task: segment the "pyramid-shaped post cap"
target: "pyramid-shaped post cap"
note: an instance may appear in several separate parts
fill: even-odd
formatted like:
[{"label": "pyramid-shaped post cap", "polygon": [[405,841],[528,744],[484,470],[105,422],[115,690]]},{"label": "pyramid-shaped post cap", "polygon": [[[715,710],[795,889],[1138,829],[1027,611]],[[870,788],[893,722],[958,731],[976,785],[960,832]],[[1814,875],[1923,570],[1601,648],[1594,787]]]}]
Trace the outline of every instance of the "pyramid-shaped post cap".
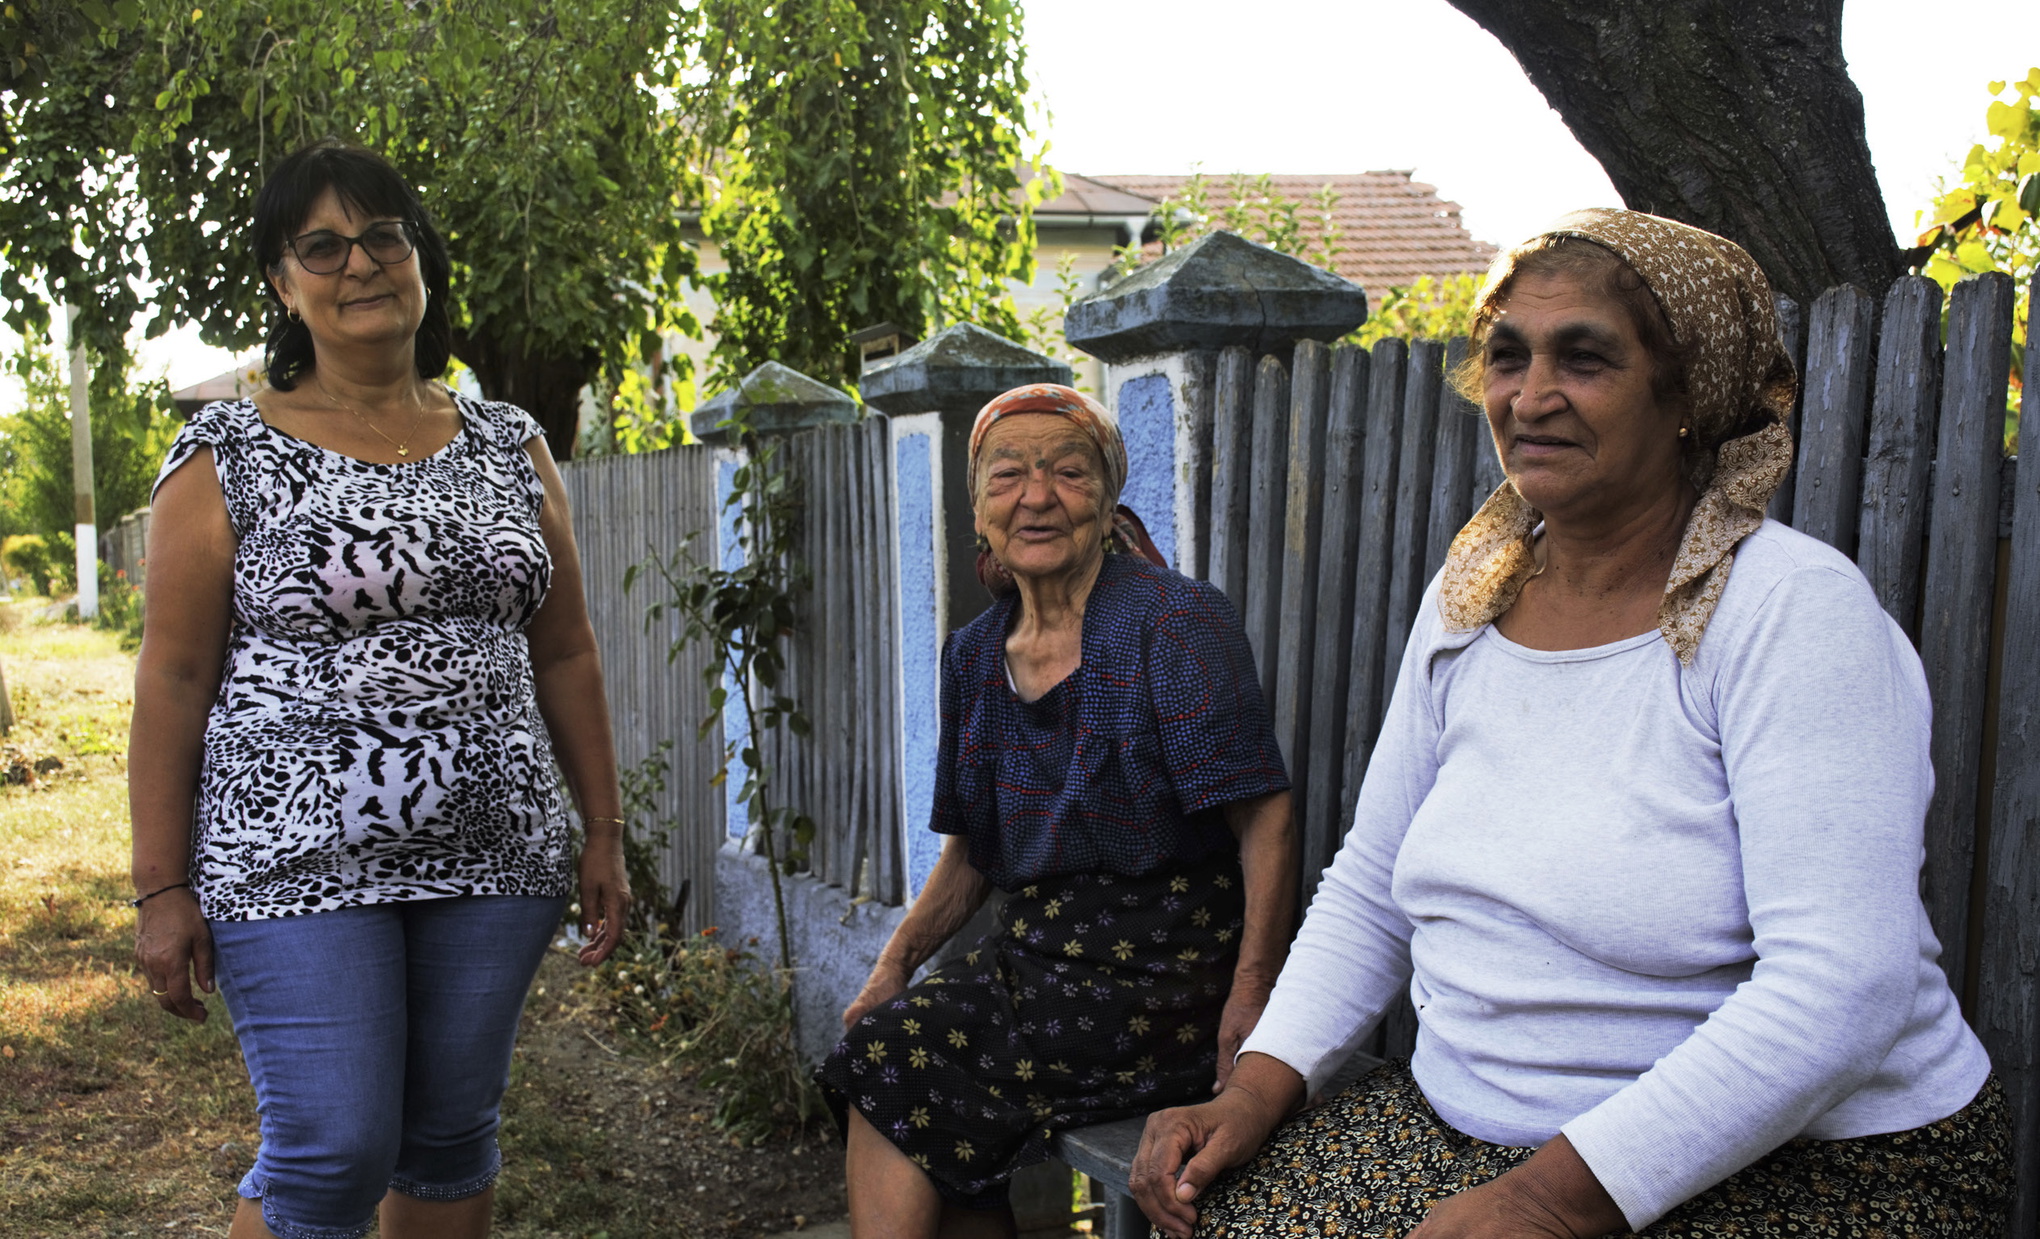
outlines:
[{"label": "pyramid-shaped post cap", "polygon": [[828,424],[858,422],[862,408],[847,394],[776,362],[766,362],[744,377],[738,385],[699,405],[690,416],[690,426],[697,439],[715,444],[726,441],[728,432],[719,426],[740,411],[754,433],[782,434]]},{"label": "pyramid-shaped post cap", "polygon": [[903,415],[931,412],[971,415],[997,395],[1016,387],[1039,383],[1071,384],[1074,374],[1069,366],[974,324],[963,323],[947,327],[921,343],[869,367],[860,380],[860,390],[867,403],[890,414]]},{"label": "pyramid-shaped post cap", "polygon": [[1261,355],[1289,348],[1299,339],[1335,340],[1359,326],[1367,317],[1367,296],[1358,285],[1303,261],[1225,231],[1215,231],[1139,269],[1110,288],[1072,306],[1065,318],[1065,336],[1073,346],[1111,363],[1164,353],[1242,345]]}]

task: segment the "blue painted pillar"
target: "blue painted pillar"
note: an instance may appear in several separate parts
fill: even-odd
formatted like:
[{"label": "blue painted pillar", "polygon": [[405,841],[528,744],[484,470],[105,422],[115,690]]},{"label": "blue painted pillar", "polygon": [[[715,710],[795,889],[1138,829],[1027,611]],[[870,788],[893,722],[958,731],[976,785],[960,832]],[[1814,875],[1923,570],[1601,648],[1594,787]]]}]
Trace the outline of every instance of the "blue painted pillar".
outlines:
[{"label": "blue painted pillar", "polygon": [[1070,368],[974,325],[959,324],[867,369],[859,385],[865,401],[891,416],[897,501],[900,684],[902,729],[900,751],[908,894],[917,896],[941,849],[941,839],[928,830],[939,728],[939,655],[949,634],[980,614],[989,600],[975,574],[974,534],[964,468],[970,428],[981,406],[1000,393],[1029,383],[1071,383]]}]

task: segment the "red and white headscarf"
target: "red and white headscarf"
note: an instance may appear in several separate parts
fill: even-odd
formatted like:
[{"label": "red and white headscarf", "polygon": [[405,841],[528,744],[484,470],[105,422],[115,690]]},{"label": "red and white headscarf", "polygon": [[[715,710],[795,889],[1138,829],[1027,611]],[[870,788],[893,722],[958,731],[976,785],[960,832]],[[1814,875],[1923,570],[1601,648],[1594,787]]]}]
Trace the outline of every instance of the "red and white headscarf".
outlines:
[{"label": "red and white headscarf", "polygon": [[982,407],[974,423],[968,445],[968,484],[973,507],[977,500],[978,468],[982,446],[991,426],[1006,416],[1029,413],[1050,414],[1063,417],[1075,424],[1096,446],[1104,466],[1107,506],[1115,505],[1128,473],[1128,457],[1118,429],[1107,410],[1097,400],[1068,386],[1044,383],[1022,386],[1003,393]]}]

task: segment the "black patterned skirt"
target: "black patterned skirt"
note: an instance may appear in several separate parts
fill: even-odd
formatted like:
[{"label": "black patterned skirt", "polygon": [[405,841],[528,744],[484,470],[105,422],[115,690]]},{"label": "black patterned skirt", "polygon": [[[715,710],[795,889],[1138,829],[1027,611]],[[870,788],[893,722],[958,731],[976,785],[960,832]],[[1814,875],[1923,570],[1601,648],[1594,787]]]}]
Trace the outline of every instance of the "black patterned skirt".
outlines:
[{"label": "black patterned skirt", "polygon": [[[1970,1104],[1947,1119],[1907,1131],[1842,1140],[1795,1139],[1669,1212],[1640,1233],[1647,1239],[1771,1239],[1975,1239],[2001,1230],[2011,1185],[2009,1114],[2003,1090],[1993,1075]],[[1322,1106],[1290,1120],[1253,1160],[1214,1183],[1200,1202],[1195,1236],[1216,1238],[1340,1235],[1361,1239],[1403,1239],[1437,1201],[1497,1177],[1527,1160],[1535,1149],[1490,1144],[1459,1133],[1436,1116],[1403,1061],[1392,1061]]]},{"label": "black patterned skirt", "polygon": [[1244,890],[1237,854],[1133,878],[1104,874],[1055,878],[1024,887],[1008,899],[1000,914],[1001,931],[860,1020],[815,1073],[841,1125],[852,1105],[929,1175],[944,1200],[971,1208],[1001,1207],[1013,1172],[1047,1158],[1047,1142],[1056,1130],[1122,1119],[1209,1096],[1215,1073],[1219,1017],[1231,983],[1244,917]]}]

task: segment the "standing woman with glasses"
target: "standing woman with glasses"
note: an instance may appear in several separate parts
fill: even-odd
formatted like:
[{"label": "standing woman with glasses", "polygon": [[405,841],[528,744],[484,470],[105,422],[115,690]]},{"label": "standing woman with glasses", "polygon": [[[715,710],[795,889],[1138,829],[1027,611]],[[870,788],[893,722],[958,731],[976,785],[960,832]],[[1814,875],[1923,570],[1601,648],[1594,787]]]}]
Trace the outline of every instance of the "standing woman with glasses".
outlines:
[{"label": "standing woman with glasses", "polygon": [[380,1226],[384,1239],[464,1239],[489,1233],[499,1110],[523,998],[576,884],[569,824],[554,759],[587,825],[577,878],[589,967],[614,951],[631,901],[621,856],[620,803],[599,659],[585,611],[561,480],[536,422],[515,406],[460,397],[435,381],[449,360],[448,254],[415,193],[381,157],[329,139],[294,153],[277,168],[257,197],[252,241],[277,312],[268,337],[267,386],[252,399],[208,404],[180,432],[156,484],[130,761],[139,962],[162,1008],[187,1020],[207,1018],[197,991],[223,993],[259,1099],[262,1143],[230,1232],[233,1239],[346,1239]]}]

